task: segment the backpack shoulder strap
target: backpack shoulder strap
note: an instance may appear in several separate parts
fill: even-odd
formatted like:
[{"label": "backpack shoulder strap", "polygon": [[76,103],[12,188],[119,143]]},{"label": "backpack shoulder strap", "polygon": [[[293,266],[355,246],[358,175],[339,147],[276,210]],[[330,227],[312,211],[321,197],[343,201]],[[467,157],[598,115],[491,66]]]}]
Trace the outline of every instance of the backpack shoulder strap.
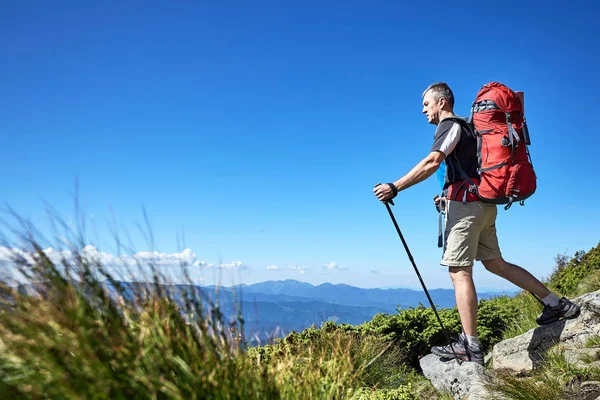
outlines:
[{"label": "backpack shoulder strap", "polygon": [[475,133],[475,129],[471,118],[464,118],[459,116],[453,115],[455,116],[448,117],[443,120],[449,120],[457,122],[461,125],[462,128],[466,128],[467,129],[469,134],[475,138],[477,138]]},{"label": "backpack shoulder strap", "polygon": [[[477,140],[478,156],[479,159],[479,154],[480,140],[475,133],[474,127],[470,119],[466,119],[456,115],[448,117],[443,120],[451,120],[456,122],[460,124],[462,129],[467,129],[468,134]],[[451,157],[447,157],[446,159],[449,164],[453,167],[457,169],[462,176],[464,180],[469,186],[469,190],[477,194],[478,194],[477,186],[460,165],[460,163],[453,161]],[[466,198],[464,201],[466,202]],[[465,195],[466,197],[466,190]]]},{"label": "backpack shoulder strap", "polygon": [[[476,153],[478,161],[478,165],[481,165],[481,151],[482,141],[481,137],[477,133],[473,121],[472,116],[468,118],[464,118],[456,115],[455,116],[447,117],[446,119],[458,122],[463,129],[467,129],[469,135],[475,139],[477,144],[477,148]],[[470,179],[460,166],[456,162],[457,168],[465,180],[468,181],[470,185],[474,185],[473,184]]]}]

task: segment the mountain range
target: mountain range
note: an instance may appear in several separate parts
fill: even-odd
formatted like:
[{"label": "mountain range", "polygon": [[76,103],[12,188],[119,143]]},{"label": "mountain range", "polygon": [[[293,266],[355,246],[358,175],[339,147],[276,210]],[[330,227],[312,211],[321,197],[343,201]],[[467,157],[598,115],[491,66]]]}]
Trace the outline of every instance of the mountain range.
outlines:
[{"label": "mountain range", "polygon": [[[245,338],[251,345],[268,342],[277,337],[283,337],[293,331],[301,331],[313,325],[318,327],[327,321],[357,325],[370,321],[377,313],[394,314],[400,310],[420,305],[430,306],[424,291],[402,288],[381,289],[377,288],[369,289],[340,284],[325,283],[316,286],[308,283],[294,280],[270,281],[233,287],[184,285],[162,285],[169,288],[175,301],[184,307],[186,296],[194,292],[197,299],[202,299],[206,308],[217,303],[226,320],[235,320],[240,313],[244,320]],[[450,289],[434,289],[428,291],[437,308],[450,308],[455,306],[454,290]],[[151,283],[131,282],[120,282],[124,299],[130,301],[137,295],[152,287]],[[478,292],[478,298],[492,298],[501,295],[515,296],[516,291],[510,292]],[[34,288],[30,285],[21,285],[19,290],[30,294],[41,288]],[[115,292],[111,285],[105,282],[108,289]]]},{"label": "mountain range", "polygon": [[[219,287],[219,301],[224,310],[234,313],[240,306],[245,323],[246,336],[248,340],[263,341],[268,338],[284,336],[292,331],[301,331],[314,324],[318,327],[327,321],[357,325],[370,320],[378,313],[392,314],[404,309],[422,304],[429,308],[429,302],[424,291],[403,288],[387,289],[369,289],[340,284],[325,283],[317,286],[295,280],[261,282],[249,285],[241,285],[234,288]],[[437,308],[455,307],[454,291],[450,289],[434,289],[428,291]],[[492,298],[501,295],[514,296],[517,292],[479,292],[477,298]],[[202,290],[214,300],[217,287],[213,286],[203,286]]]}]

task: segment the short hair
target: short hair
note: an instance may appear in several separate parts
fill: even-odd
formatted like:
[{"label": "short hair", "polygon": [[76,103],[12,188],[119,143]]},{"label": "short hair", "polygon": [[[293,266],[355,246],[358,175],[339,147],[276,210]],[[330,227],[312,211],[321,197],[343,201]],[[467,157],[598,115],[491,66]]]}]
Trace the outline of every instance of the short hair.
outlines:
[{"label": "short hair", "polygon": [[434,95],[434,98],[436,102],[442,97],[446,99],[446,100],[452,109],[454,105],[454,96],[452,91],[448,85],[444,82],[437,82],[439,83],[434,83],[429,86],[423,93],[422,97],[424,97],[427,92],[431,90]]}]

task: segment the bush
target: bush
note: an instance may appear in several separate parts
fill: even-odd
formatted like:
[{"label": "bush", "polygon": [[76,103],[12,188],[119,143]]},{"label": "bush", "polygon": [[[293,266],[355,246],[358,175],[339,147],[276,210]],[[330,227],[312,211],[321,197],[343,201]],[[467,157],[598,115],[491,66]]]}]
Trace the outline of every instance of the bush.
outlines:
[{"label": "bush", "polygon": [[404,351],[394,342],[372,335],[363,335],[357,332],[355,328],[349,325],[339,325],[329,322],[317,330],[314,326],[299,333],[293,332],[271,345],[248,349],[248,355],[262,362],[267,368],[285,388],[281,392],[284,398],[296,398],[296,392],[304,393],[305,398],[332,398],[345,397],[347,391],[359,387],[396,388],[408,382],[413,373],[406,367]]},{"label": "bush", "polygon": [[[561,255],[557,256],[557,268],[550,277],[548,283],[551,288],[561,295],[571,297],[586,293],[578,289],[581,284],[584,284],[587,277],[600,270],[600,242],[596,247],[587,252],[581,251],[576,252],[572,258]],[[598,287],[587,287],[586,290],[590,290],[598,289]]]},{"label": "bush", "polygon": [[411,382],[406,385],[395,389],[374,390],[366,389],[361,389],[354,394],[351,398],[353,400],[418,400],[422,397],[417,397],[418,395],[413,388]]}]

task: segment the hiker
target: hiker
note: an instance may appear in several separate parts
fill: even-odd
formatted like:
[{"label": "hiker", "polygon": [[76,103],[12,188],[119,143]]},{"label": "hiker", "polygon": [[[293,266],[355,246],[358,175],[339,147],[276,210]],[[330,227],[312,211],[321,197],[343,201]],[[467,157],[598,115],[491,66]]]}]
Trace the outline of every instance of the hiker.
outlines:
[{"label": "hiker", "polygon": [[378,185],[374,190],[376,197],[384,203],[390,201],[400,192],[426,179],[436,172],[444,160],[446,168],[444,187],[446,193],[454,191],[453,196],[447,195],[434,198],[435,206],[444,210],[446,214],[445,240],[441,265],[447,266],[454,287],[456,302],[462,325],[462,332],[458,340],[450,345],[433,347],[431,352],[445,359],[458,359],[484,364],[484,359],[477,335],[477,295],[472,277],[474,260],[480,260],[487,270],[506,279],[522,289],[531,292],[544,302],[544,310],[536,320],[539,325],[549,324],[558,320],[576,318],[580,312],[580,307],[565,298],[560,298],[545,287],[542,283],[526,270],[503,259],[499,248],[495,224],[497,213],[497,205],[481,201],[476,191],[466,190],[465,180],[479,181],[477,149],[477,138],[457,120],[453,113],[454,97],[450,87],[445,83],[433,83],[423,93],[423,111],[429,123],[437,126],[432,147],[430,153],[405,175],[393,183]]}]

